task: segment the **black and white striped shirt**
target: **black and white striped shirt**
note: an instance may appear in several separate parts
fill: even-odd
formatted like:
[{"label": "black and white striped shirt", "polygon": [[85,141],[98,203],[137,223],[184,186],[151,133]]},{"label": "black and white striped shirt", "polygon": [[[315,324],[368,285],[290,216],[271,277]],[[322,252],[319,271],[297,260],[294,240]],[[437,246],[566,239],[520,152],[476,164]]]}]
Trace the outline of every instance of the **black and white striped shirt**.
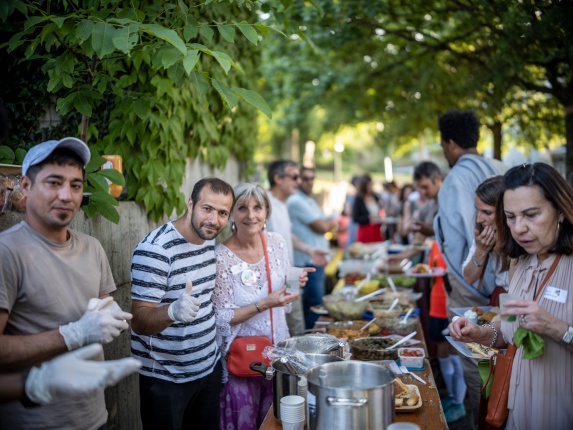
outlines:
[{"label": "black and white striped shirt", "polygon": [[133,253],[131,269],[132,299],[156,303],[160,306],[174,302],[184,292],[188,277],[193,283],[193,296],[201,300],[200,310],[195,320],[190,323],[175,322],[162,332],[152,336],[141,335],[131,332],[131,352],[133,357],[140,359],[143,363],[140,374],[180,383],[196,380],[210,374],[221,355],[215,340],[216,334],[215,316],[212,301],[212,293],[215,286],[216,267],[214,250],[215,240],[209,240],[200,245],[191,244],[179,233],[172,223],[168,222],[146,236],[138,245]]}]

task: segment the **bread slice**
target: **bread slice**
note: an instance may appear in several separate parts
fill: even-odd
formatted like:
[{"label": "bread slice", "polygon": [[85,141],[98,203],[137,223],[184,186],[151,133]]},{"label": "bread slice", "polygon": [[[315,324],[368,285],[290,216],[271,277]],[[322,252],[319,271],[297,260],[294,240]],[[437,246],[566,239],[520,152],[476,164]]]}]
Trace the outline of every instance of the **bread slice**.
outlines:
[{"label": "bread slice", "polygon": [[403,396],[408,394],[408,388],[399,378],[395,378],[393,382],[394,383],[395,391],[395,397],[398,397]]}]

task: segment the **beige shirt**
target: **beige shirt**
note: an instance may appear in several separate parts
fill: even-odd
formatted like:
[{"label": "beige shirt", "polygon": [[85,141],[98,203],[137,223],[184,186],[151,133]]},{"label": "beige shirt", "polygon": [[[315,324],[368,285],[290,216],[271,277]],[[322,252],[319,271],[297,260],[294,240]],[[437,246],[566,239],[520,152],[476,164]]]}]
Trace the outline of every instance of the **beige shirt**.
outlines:
[{"label": "beige shirt", "polygon": [[[544,353],[542,357],[526,360],[522,358],[523,348],[517,350],[512,370],[508,405],[510,412],[506,430],[536,430],[541,429],[568,430],[573,428],[573,354],[560,344],[544,336]],[[573,256],[563,256],[545,288],[552,286],[567,291],[565,304],[544,297],[543,290],[537,300],[540,307],[559,319],[573,326]],[[554,255],[548,258],[538,267],[536,255],[525,257],[518,263],[509,287],[509,292],[527,300],[533,300],[536,288],[541,285],[548,270],[554,260]],[[518,321],[511,323],[502,321],[501,329],[505,340],[513,342],[513,336],[519,325]]]},{"label": "beige shirt", "polygon": [[[34,230],[24,221],[0,234],[0,308],[10,312],[5,334],[22,335],[41,333],[79,319],[86,312],[89,299],[107,294],[116,289],[107,257],[99,241],[87,235],[70,230],[70,239],[64,243],[52,242]],[[49,405],[25,409],[18,401],[0,405],[0,428],[13,430],[22,429],[97,429],[107,421],[103,389],[96,394],[58,400]]]}]

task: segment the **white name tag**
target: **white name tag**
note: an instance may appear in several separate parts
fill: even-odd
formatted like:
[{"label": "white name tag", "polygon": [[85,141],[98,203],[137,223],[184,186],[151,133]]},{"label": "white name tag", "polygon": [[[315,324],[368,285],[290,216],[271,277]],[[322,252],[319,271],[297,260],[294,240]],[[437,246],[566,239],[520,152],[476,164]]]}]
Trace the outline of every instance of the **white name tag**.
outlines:
[{"label": "white name tag", "polygon": [[247,264],[244,262],[242,262],[231,267],[231,271],[233,275],[237,274],[248,268]]},{"label": "white name tag", "polygon": [[561,303],[566,303],[566,300],[568,291],[558,288],[550,286],[547,286],[547,287],[544,293],[544,298],[555,301]]}]

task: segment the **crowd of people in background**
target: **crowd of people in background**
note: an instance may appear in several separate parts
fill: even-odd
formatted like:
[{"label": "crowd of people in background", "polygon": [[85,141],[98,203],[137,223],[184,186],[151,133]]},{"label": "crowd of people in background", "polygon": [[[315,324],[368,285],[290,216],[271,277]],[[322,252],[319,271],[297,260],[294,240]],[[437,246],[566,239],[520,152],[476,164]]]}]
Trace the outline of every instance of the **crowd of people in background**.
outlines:
[{"label": "crowd of people in background", "polygon": [[[341,250],[355,242],[374,243],[386,241],[409,246],[390,260],[419,259],[446,271],[425,292],[425,333],[433,346],[447,392],[441,403],[449,423],[468,415],[470,426],[487,428],[480,410],[481,384],[476,361],[459,356],[443,336],[447,328],[455,340],[474,341],[500,349],[513,341],[520,326],[545,342],[545,353],[533,360],[518,352],[511,378],[508,429],[569,428],[573,425],[571,374],[573,370],[573,294],[569,285],[573,268],[573,188],[550,166],[539,163],[508,168],[498,161],[483,158],[477,151],[480,123],[474,112],[452,110],[438,119],[442,151],[451,169],[446,176],[435,163],[424,161],[415,167],[411,184],[384,183],[380,193],[370,173],[355,175],[351,182],[355,192],[347,195],[339,217],[326,215],[313,197],[316,169],[288,160],[276,160],[267,167],[268,191],[259,183],[241,183],[234,187],[218,178],[205,178],[194,184],[184,215],[153,230],[140,241],[132,255],[131,313],[125,312],[108,295],[116,289],[107,258],[98,241],[67,228],[80,206],[89,149],[74,137],[40,144],[27,153],[20,183],[28,201],[25,221],[0,234],[0,351],[0,370],[32,369],[29,379],[8,379],[11,389],[0,392],[0,427],[13,429],[106,428],[107,415],[103,399],[103,385],[65,390],[71,382],[62,380],[58,389],[37,385],[38,365],[57,366],[49,360],[87,345],[112,342],[131,323],[131,352],[136,361],[115,364],[118,370],[107,385],[138,369],[141,421],[144,429],[171,429],[192,428],[238,430],[258,429],[274,399],[272,381],[230,374],[226,361],[232,342],[242,336],[266,336],[273,344],[312,329],[318,317],[310,308],[321,303],[326,284],[325,268],[331,251],[325,233],[336,232]],[[479,327],[462,317],[453,322],[452,308],[498,304],[499,294],[509,291],[519,298],[508,302],[504,315],[518,315],[516,323],[502,322]],[[291,265],[303,269],[299,279],[302,294],[288,294],[285,275]],[[67,362],[81,374],[87,365],[77,357]],[[100,349],[88,353],[103,360]],[[44,260],[41,271],[34,262]],[[29,402],[43,405],[29,409]],[[546,275],[552,283],[541,283]]]}]

